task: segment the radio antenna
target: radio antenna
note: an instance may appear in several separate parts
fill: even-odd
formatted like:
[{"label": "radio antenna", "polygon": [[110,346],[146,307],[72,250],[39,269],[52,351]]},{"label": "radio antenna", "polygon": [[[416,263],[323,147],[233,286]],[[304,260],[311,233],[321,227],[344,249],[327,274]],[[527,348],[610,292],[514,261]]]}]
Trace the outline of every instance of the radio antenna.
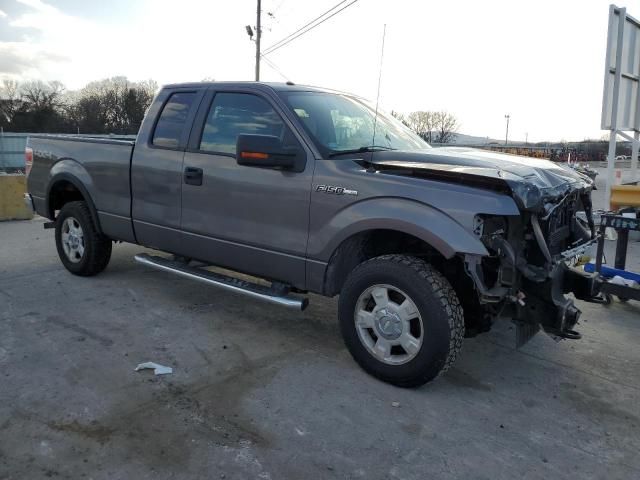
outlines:
[{"label": "radio antenna", "polygon": [[378,81],[377,92],[373,130],[372,146],[375,146],[375,140],[377,121],[378,109],[380,93],[381,82],[382,70],[384,54],[385,41],[386,31],[386,24],[384,24],[383,28],[382,43],[380,60],[379,71],[379,77]]}]

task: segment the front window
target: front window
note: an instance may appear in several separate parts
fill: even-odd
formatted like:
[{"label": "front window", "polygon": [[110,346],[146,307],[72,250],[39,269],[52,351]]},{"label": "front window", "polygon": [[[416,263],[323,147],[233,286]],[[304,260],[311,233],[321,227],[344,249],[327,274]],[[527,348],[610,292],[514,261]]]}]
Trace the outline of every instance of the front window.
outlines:
[{"label": "front window", "polygon": [[280,117],[267,101],[253,94],[235,93],[226,93],[222,92],[215,95],[205,124],[200,143],[199,150],[231,154],[235,154],[237,137],[241,134],[252,134],[271,135],[283,139],[285,127]]},{"label": "front window", "polygon": [[316,142],[324,156],[346,151],[371,148],[372,149],[415,150],[431,148],[425,141],[397,120],[378,111],[377,118],[374,108],[361,99],[347,95],[321,92],[284,92],[282,94],[289,106],[300,119],[305,129]]}]

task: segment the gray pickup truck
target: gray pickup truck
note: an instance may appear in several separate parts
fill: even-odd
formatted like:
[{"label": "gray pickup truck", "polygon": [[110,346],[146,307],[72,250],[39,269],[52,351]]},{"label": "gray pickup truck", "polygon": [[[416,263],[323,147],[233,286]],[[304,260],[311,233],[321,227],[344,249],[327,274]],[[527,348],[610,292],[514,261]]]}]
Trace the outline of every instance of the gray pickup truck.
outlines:
[{"label": "gray pickup truck", "polygon": [[[593,299],[595,279],[571,267],[573,260],[595,242],[590,200],[593,182],[584,175],[550,162],[466,148],[433,148],[392,117],[379,113],[360,97],[288,83],[181,83],[164,87],[151,105],[135,141],[42,135],[31,136],[27,150],[29,200],[38,214],[52,220],[44,225],[53,229],[61,262],[73,275],[96,275],[108,266],[113,241],[134,243],[171,254],[162,256],[136,255],[135,260],[148,266],[292,308],[305,309],[307,292],[339,297],[339,323],[346,345],[356,361],[372,375],[398,386],[418,386],[433,379],[452,365],[465,337],[488,331],[499,316],[515,321],[517,346],[523,344],[541,329],[558,338],[580,338],[574,327],[581,313],[566,293],[585,300]],[[254,281],[222,275],[203,266],[219,266],[258,278]]]}]

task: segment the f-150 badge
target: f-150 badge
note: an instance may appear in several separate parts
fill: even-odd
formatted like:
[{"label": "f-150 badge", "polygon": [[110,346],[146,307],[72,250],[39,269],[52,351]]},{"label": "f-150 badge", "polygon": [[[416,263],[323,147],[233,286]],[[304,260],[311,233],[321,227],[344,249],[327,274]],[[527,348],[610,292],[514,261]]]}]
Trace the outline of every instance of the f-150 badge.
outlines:
[{"label": "f-150 badge", "polygon": [[326,185],[316,185],[316,191],[319,192],[338,195],[350,195],[357,196],[359,191],[355,190],[347,189],[343,187],[334,186]]}]

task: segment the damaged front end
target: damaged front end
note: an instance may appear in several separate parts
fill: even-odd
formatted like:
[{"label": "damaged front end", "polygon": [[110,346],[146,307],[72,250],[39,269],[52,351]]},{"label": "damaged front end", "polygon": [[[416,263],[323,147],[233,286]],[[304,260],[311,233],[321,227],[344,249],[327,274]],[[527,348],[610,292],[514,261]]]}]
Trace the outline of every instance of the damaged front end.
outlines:
[{"label": "damaged front end", "polygon": [[[576,298],[589,301],[595,298],[597,287],[595,276],[574,268],[577,259],[588,251],[597,242],[592,215],[591,192],[593,185],[588,178],[570,182],[565,180],[558,185],[541,189],[532,182],[517,182],[512,185],[513,195],[521,211],[520,217],[501,218],[477,216],[475,232],[490,252],[490,257],[465,255],[465,265],[476,286],[481,304],[498,306],[500,316],[510,317],[517,326],[516,347],[522,346],[541,329],[554,337],[576,339],[581,337],[575,328],[581,313],[567,293],[572,293]],[[583,220],[576,214],[580,211],[584,212]]]},{"label": "damaged front end", "polygon": [[596,188],[591,178],[555,162],[466,148],[439,148],[417,153],[395,152],[380,152],[372,164],[378,171],[458,184],[511,196],[520,214],[505,216],[480,212],[475,215],[471,230],[482,242],[490,255],[462,254],[465,271],[472,280],[476,292],[459,292],[465,313],[467,334],[475,334],[489,330],[494,319],[501,316],[511,317],[517,327],[517,346],[521,346],[541,329],[557,338],[580,338],[575,329],[581,312],[565,294],[570,293],[580,300],[597,301],[598,282],[594,276],[574,268],[577,259],[588,251],[597,242],[592,214],[591,191]]}]

